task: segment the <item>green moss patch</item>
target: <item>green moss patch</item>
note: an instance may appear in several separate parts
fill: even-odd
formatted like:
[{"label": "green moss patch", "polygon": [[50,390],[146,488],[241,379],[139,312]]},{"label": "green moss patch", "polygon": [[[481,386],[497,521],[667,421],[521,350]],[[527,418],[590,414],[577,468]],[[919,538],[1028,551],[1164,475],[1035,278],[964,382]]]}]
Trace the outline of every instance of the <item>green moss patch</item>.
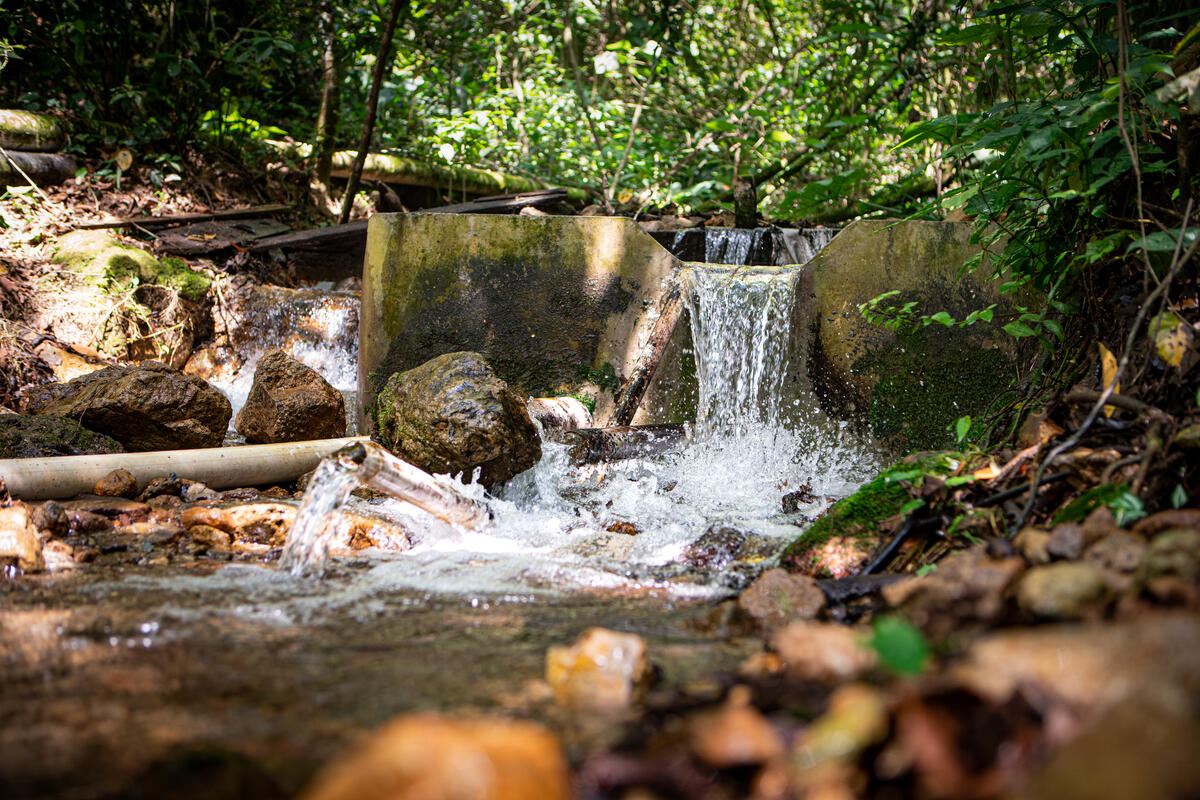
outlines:
[{"label": "green moss patch", "polygon": [[137,247],[121,243],[104,231],[89,231],[85,230],[68,233],[56,240],[52,262],[88,280],[98,281],[104,291],[115,292],[126,291],[138,283],[164,286],[173,289],[191,302],[199,302],[209,290],[211,282],[207,275],[192,270],[183,259],[168,257],[159,260]]},{"label": "green moss patch", "polygon": [[781,564],[790,571],[814,575],[822,571],[824,548],[834,540],[842,540],[864,555],[875,549],[879,542],[879,523],[897,515],[911,498],[903,482],[919,484],[925,474],[946,475],[953,471],[956,461],[953,453],[917,453],[892,466],[861,487],[853,494],[838,501],[809,528],[786,548],[781,556]]},{"label": "green moss patch", "polygon": [[927,329],[901,334],[895,341],[857,360],[851,370],[874,373],[880,377],[871,394],[867,419],[873,436],[899,450],[927,449],[950,446],[954,438],[950,428],[955,420],[965,415],[979,416],[1010,383],[1015,373],[1011,357],[1004,350],[988,346],[978,337],[960,330],[949,330],[939,327],[934,335]]}]

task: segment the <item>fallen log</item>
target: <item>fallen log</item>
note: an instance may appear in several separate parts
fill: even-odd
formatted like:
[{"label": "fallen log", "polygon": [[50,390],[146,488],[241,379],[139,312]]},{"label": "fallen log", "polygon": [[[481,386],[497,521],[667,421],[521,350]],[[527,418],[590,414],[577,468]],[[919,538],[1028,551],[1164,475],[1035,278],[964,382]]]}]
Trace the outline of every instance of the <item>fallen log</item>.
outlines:
[{"label": "fallen log", "polygon": [[53,153],[61,147],[66,138],[58,119],[49,115],[20,110],[0,109],[0,147],[12,151]]},{"label": "fallen log", "polygon": [[270,216],[292,210],[288,204],[267,204],[251,207],[210,212],[196,212],[157,216],[145,216],[90,222],[77,226],[78,229],[101,229],[134,226],[151,230],[206,221],[243,219],[257,217]]},{"label": "fallen log", "polygon": [[618,393],[611,424],[619,426],[630,425],[642,400],[681,316],[684,306],[679,282],[673,282],[660,302],[660,314],[653,327],[645,350],[635,363],[631,376]]},{"label": "fallen log", "polygon": [[529,398],[526,402],[526,407],[531,417],[540,425],[544,435],[553,439],[562,432],[590,427],[592,423],[591,413],[576,397],[543,397],[541,398]]},{"label": "fallen log", "polygon": [[0,186],[17,187],[29,185],[30,181],[40,187],[56,186],[75,176],[76,163],[72,157],[57,153],[19,152],[4,150],[0,152]]},{"label": "fallen log", "polygon": [[557,188],[552,189],[486,197],[462,203],[424,209],[421,213],[472,213],[476,214],[497,213],[515,213],[526,207],[535,207],[569,200],[567,189]]},{"label": "fallen log", "polygon": [[590,464],[602,461],[611,461],[650,456],[672,451],[691,437],[693,426],[689,423],[665,424],[637,426],[612,426],[601,428],[589,428],[566,431],[562,434],[563,441],[571,445],[570,454],[573,461],[580,464]]},{"label": "fallen log", "polygon": [[[461,166],[435,165],[400,156],[372,153],[367,156],[361,176],[363,181],[380,180],[389,183],[458,191],[469,194],[490,195],[517,192],[532,192],[544,189],[545,185],[528,178],[497,171]],[[333,153],[331,175],[343,179],[348,177],[356,155],[355,151],[344,150]],[[311,151],[310,145],[273,141],[266,142],[284,152],[307,158]],[[568,200],[581,204],[587,202],[590,193],[583,189],[568,186]]]}]

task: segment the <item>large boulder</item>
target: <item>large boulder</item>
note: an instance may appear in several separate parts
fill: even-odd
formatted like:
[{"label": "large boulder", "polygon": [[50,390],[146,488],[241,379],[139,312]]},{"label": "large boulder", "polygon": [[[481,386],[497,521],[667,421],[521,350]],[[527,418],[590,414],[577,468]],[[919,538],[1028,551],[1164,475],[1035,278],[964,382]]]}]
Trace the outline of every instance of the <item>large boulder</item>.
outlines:
[{"label": "large boulder", "polygon": [[250,442],[271,443],[340,437],[346,434],[345,402],[341,394],[313,369],[277,349],[264,354],[258,363],[247,400],[237,417],[234,428]]},{"label": "large boulder", "polygon": [[220,391],[199,379],[187,376],[165,364],[149,361],[136,366],[112,366],[62,384],[50,384],[29,392],[26,410],[35,414],[71,417],[89,429],[112,436],[128,450],[137,451],[215,447],[222,443],[232,411],[230,403]]},{"label": "large boulder", "polygon": [[0,458],[37,458],[57,456],[84,455],[123,452],[124,448],[113,438],[87,429],[74,420],[58,416],[28,416],[16,414],[0,414]]},{"label": "large boulder", "polygon": [[439,356],[415,368],[391,376],[377,400],[377,425],[384,445],[400,457],[431,473],[470,473],[478,466],[482,484],[491,486],[502,483],[534,465],[541,456],[540,440],[523,400],[498,377],[479,353],[457,352]]}]

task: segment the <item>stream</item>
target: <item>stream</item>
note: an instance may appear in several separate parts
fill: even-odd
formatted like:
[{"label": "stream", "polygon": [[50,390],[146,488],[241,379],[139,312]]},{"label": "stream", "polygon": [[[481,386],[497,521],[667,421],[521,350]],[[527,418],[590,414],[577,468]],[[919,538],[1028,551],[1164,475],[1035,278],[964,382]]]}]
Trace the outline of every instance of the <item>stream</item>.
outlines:
[{"label": "stream", "polygon": [[[596,624],[643,635],[666,684],[696,691],[721,670],[731,669],[759,643],[714,637],[707,617],[714,601],[746,585],[833,500],[849,493],[880,466],[877,452],[821,413],[804,385],[804,353],[788,352],[796,271],[753,274],[699,272],[686,288],[700,389],[700,413],[692,436],[674,452],[604,464],[574,465],[564,444],[546,442],[541,462],[491,496],[462,476],[441,478],[488,507],[494,519],[476,531],[447,524],[398,499],[346,497],[354,483],[332,467],[319,471],[307,489],[314,536],[288,545],[324,567],[324,578],[295,577],[268,557],[258,563],[198,561],[186,566],[105,566],[28,582],[8,593],[0,627],[6,692],[0,702],[0,781],[18,797],[94,797],[138,787],[144,797],[173,794],[179,771],[202,757],[237,775],[248,756],[256,776],[288,795],[363,728],[410,709],[497,709],[543,715],[534,686],[543,673],[545,650]],[[412,548],[398,552],[369,549],[327,560],[325,550],[342,508],[397,520],[409,533]],[[569,720],[545,718],[569,747],[586,745]],[[811,499],[785,514],[780,499],[803,487]],[[251,796],[218,790],[207,796]]]}]

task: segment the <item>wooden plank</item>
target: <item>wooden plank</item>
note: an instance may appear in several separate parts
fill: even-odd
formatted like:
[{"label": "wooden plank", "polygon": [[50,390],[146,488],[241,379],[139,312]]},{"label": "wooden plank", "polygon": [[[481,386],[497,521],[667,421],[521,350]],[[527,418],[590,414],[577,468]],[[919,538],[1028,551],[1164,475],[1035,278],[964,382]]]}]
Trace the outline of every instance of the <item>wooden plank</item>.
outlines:
[{"label": "wooden plank", "polygon": [[628,426],[632,421],[655,372],[683,311],[684,305],[679,284],[676,280],[671,284],[660,303],[660,314],[653,327],[646,348],[635,364],[631,377],[620,390],[612,420],[613,426]]},{"label": "wooden plank", "polygon": [[153,229],[206,221],[249,218],[273,215],[291,210],[291,206],[286,204],[269,204],[257,206],[212,212],[197,212],[171,215],[138,217],[85,223],[76,227],[80,229],[100,229],[133,226],[149,229]]},{"label": "wooden plank", "polygon": [[289,226],[274,220],[262,219],[252,219],[233,222],[211,221],[188,224],[163,232],[156,246],[160,252],[182,256],[206,255],[237,246],[244,248],[252,241],[289,232]]},{"label": "wooden plank", "polygon": [[566,202],[568,198],[567,190],[561,188],[481,198],[466,202],[426,209],[422,209],[420,213],[516,213],[523,207],[545,205],[557,202]]},{"label": "wooden plank", "polygon": [[254,252],[265,252],[275,248],[286,250],[291,249],[317,250],[343,246],[347,243],[365,244],[367,225],[366,219],[340,225],[336,225],[267,237],[253,242],[248,249]]}]

